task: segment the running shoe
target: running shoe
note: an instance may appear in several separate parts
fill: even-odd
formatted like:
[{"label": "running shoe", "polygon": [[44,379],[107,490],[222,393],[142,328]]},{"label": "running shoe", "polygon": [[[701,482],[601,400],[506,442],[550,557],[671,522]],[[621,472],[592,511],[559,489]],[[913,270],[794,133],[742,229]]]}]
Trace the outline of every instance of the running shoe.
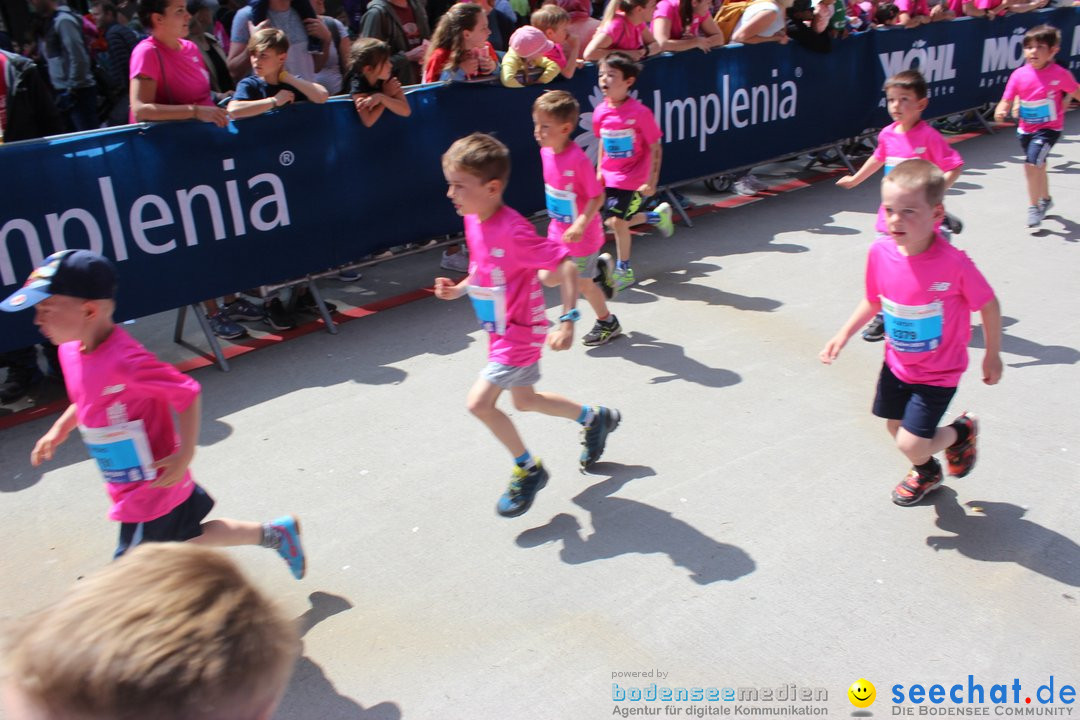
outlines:
[{"label": "running shoe", "polygon": [[952,234],[961,234],[963,230],[964,226],[963,222],[956,216],[946,211],[943,224]]},{"label": "running shoe", "polygon": [[582,442],[583,448],[580,458],[580,464],[583,469],[588,467],[599,460],[605,449],[607,436],[617,428],[621,420],[621,413],[616,409],[596,406],[593,421],[582,430]]},{"label": "running shoe", "polygon": [[605,321],[597,320],[592,329],[582,339],[582,343],[587,346],[596,346],[605,344],[621,334],[622,330],[620,325],[616,316],[612,315],[609,319]]},{"label": "running shoe", "polygon": [[207,317],[212,331],[217,337],[228,340],[238,339],[248,335],[247,330],[230,319],[225,314],[223,310],[217,313]]},{"label": "running shoe", "polygon": [[229,319],[233,321],[244,321],[251,322],[263,319],[264,315],[263,310],[257,307],[247,300],[242,298],[238,298],[225,306],[222,312]]},{"label": "running shoe", "polygon": [[514,467],[508,489],[498,500],[496,509],[498,514],[504,517],[516,517],[525,513],[531,506],[536,495],[547,483],[549,475],[538,459],[529,470],[518,466]]},{"label": "running shoe", "polygon": [[362,278],[362,274],[356,269],[345,269],[338,272],[337,279],[343,282],[355,282]]},{"label": "running shoe", "polygon": [[664,237],[671,237],[674,233],[674,227],[672,219],[672,209],[669,203],[663,202],[658,205],[655,211],[658,217],[656,226]]},{"label": "running shoe", "polygon": [[868,342],[878,342],[883,340],[885,335],[884,321],[882,313],[878,313],[870,322],[862,332],[862,338]]},{"label": "running shoe", "polygon": [[444,251],[440,264],[441,268],[455,272],[464,273],[468,272],[468,259],[466,254],[462,250],[456,253],[450,254]]},{"label": "running shoe", "polygon": [[297,324],[295,318],[289,313],[286,310],[279,298],[273,298],[270,302],[265,305],[265,311],[264,321],[273,329],[279,331],[294,329]]},{"label": "running shoe", "polygon": [[1040,199],[1037,206],[1039,211],[1039,217],[1040,221],[1045,218],[1048,212],[1053,206],[1052,198],[1049,197]]},{"label": "running shoe", "polygon": [[609,253],[601,253],[597,259],[597,274],[593,279],[594,283],[598,284],[606,299],[611,300],[614,295],[613,272],[615,266],[615,262]]},{"label": "running shoe", "polygon": [[[296,310],[318,314],[319,310],[313,295],[309,292],[298,297],[296,304]],[[337,305],[331,302],[324,300],[328,312],[333,313],[338,309]]]},{"label": "running shoe", "polygon": [[916,504],[942,483],[943,477],[940,464],[935,460],[935,472],[929,477],[922,474],[913,466],[903,481],[895,487],[892,493],[892,501],[896,504],[902,506],[908,506]]},{"label": "running shoe", "polygon": [[1042,221],[1043,214],[1038,205],[1029,206],[1027,213],[1027,226],[1030,228],[1038,227]]},{"label": "running shoe", "polygon": [[976,441],[978,429],[978,420],[975,415],[964,412],[954,420],[952,424],[962,424],[966,426],[969,434],[966,440],[962,443],[955,444],[946,448],[944,452],[948,474],[954,477],[961,478],[969,474],[975,465],[976,457]]},{"label": "running shoe", "polygon": [[286,561],[293,576],[298,580],[304,577],[306,570],[306,563],[305,554],[300,540],[301,530],[299,519],[294,516],[285,516],[274,520],[269,523],[270,527],[277,533],[280,539],[280,543],[277,549],[278,554]]},{"label": "running shoe", "polygon": [[636,280],[633,268],[620,269],[616,267],[612,274],[614,289],[615,293],[626,289],[635,284]]}]

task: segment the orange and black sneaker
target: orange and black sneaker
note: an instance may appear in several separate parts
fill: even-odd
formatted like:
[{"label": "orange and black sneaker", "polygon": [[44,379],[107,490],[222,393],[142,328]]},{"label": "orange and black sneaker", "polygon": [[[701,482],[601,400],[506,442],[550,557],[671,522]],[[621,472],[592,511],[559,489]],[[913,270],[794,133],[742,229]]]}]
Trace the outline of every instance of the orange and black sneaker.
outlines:
[{"label": "orange and black sneaker", "polygon": [[896,504],[902,506],[908,506],[916,504],[942,483],[943,477],[940,464],[935,460],[935,472],[929,476],[923,475],[913,466],[903,481],[895,487],[892,493],[892,501]]},{"label": "orange and black sneaker", "polygon": [[969,474],[973,468],[976,460],[976,442],[978,427],[978,420],[975,415],[965,412],[955,419],[952,425],[961,424],[967,427],[968,435],[964,442],[955,444],[945,449],[944,453],[946,460],[948,474],[954,477],[961,478]]}]

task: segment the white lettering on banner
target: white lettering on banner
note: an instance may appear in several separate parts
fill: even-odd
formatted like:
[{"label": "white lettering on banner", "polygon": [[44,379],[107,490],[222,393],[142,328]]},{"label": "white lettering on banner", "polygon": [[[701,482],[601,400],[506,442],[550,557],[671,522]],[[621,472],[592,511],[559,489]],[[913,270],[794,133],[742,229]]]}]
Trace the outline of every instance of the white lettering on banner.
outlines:
[{"label": "white lettering on banner", "polygon": [[[197,217],[208,217],[213,239],[219,241],[229,239],[220,191],[208,183],[175,190],[175,206],[170,205],[169,195],[148,193],[133,199],[124,216],[117,201],[112,176],[98,177],[100,206],[87,208],[76,207],[45,215],[43,232],[29,218],[12,218],[0,225],[0,284],[13,285],[22,279],[16,276],[11,256],[11,245],[16,234],[21,237],[33,266],[40,265],[47,253],[67,249],[69,227],[79,226],[74,235],[93,252],[103,253],[106,241],[100,221],[104,219],[113,255],[118,262],[129,259],[130,248],[126,240],[124,219],[134,247],[143,253],[153,255],[167,254],[180,247],[176,224],[178,213],[183,236],[183,247],[197,246],[200,239],[196,222]],[[291,224],[286,191],[282,178],[272,173],[260,173],[246,180],[249,192],[268,185],[269,193],[258,198],[254,192],[242,200],[239,183],[234,179],[226,179],[224,186],[233,239],[248,233],[247,222],[256,231],[265,232]],[[235,171],[234,159],[225,159],[221,166],[225,172]],[[51,252],[41,246],[45,231],[52,245]],[[246,213],[243,200],[251,204]]]},{"label": "white lettering on banner", "polygon": [[929,84],[956,79],[954,63],[955,44],[950,43],[936,46],[927,46],[924,40],[919,40],[913,43],[912,49],[906,52],[902,50],[879,54],[886,79],[906,69],[919,69]]},{"label": "white lettering on banner", "polygon": [[1076,56],[1080,55],[1080,30],[1074,27],[1073,32],[1072,44],[1070,53],[1072,56]]},{"label": "white lettering on banner", "polygon": [[1026,29],[1018,26],[1010,36],[984,39],[981,73],[998,72],[1015,69],[1024,63],[1023,46],[1023,39]]},{"label": "white lettering on banner", "polygon": [[[658,126],[662,129],[665,143],[697,138],[700,152],[706,152],[709,136],[734,127],[738,129],[794,117],[797,109],[798,87],[792,80],[732,89],[730,75],[724,74],[717,93],[664,101],[661,89],[653,90],[653,112]],[[774,68],[772,78],[778,78],[779,72]]]}]

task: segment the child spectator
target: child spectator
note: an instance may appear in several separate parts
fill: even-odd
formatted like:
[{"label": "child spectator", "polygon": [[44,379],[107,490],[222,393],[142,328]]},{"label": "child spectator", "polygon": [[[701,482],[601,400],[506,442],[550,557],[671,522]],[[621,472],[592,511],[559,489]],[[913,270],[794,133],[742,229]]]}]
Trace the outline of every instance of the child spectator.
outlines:
[{"label": "child spectator", "polygon": [[656,7],[652,21],[652,32],[658,44],[660,52],[673,52],[697,49],[707,53],[712,48],[724,45],[727,41],[711,14],[711,0],[660,0]]},{"label": "child spectator", "polygon": [[927,0],[895,0],[899,12],[896,23],[910,29],[927,23],[954,19],[956,14],[945,5],[937,3],[931,9]]},{"label": "child spectator", "polygon": [[[257,23],[252,22],[257,9],[247,4],[236,11],[232,21],[229,55],[227,60],[231,74],[238,81],[250,72],[247,51],[247,46],[251,35],[257,30],[268,27],[282,30],[289,39],[291,46],[299,50],[289,55],[287,68],[292,75],[310,80],[325,66],[327,57],[325,49],[333,40],[327,27],[316,15],[308,2],[300,2],[306,7],[302,9],[292,4],[291,0],[264,0],[267,14],[265,19]],[[316,38],[323,44],[318,52],[302,51],[311,43],[311,38]]]},{"label": "child spectator", "polygon": [[[1032,0],[1025,2],[1018,0],[951,0],[950,7],[957,15],[985,18],[991,20],[1008,13],[1020,13],[1029,12],[1046,6],[1050,0]],[[960,8],[955,7],[959,4]]]},{"label": "child spectator", "polygon": [[[877,145],[873,153],[855,175],[844,176],[836,185],[850,190],[884,167],[886,175],[903,160],[917,158],[929,160],[943,172],[947,190],[959,178],[963,161],[960,155],[937,130],[920,118],[928,104],[928,86],[926,80],[918,70],[905,70],[889,78],[884,85],[888,110],[894,122],[879,133]],[[863,332],[863,339],[869,342],[881,341],[885,336],[884,320],[880,312]],[[964,226],[959,219],[946,212],[943,216],[943,222],[950,232],[959,234]],[[888,227],[884,205],[879,207],[875,229],[879,236],[887,234]]]},{"label": "child spectator", "polygon": [[548,91],[539,96],[533,104],[534,137],[540,145],[547,207],[550,220],[547,230],[548,239],[563,243],[577,265],[578,273],[577,288],[592,307],[597,318],[594,328],[581,339],[585,346],[603,345],[622,333],[617,317],[609,312],[602,287],[608,287],[606,280],[610,272],[609,256],[601,260],[600,250],[605,240],[599,212],[604,202],[604,189],[584,151],[569,137],[578,123],[580,109],[577,100],[567,91]]},{"label": "child spectator", "polygon": [[895,25],[899,23],[899,9],[893,2],[882,2],[876,8],[873,16],[874,22],[877,27],[886,27]]},{"label": "child spectator", "polygon": [[639,212],[644,197],[655,194],[660,173],[662,134],[651,111],[628,93],[640,73],[642,67],[623,52],[615,52],[606,56],[599,64],[599,85],[605,99],[593,112],[593,132],[600,140],[598,161],[599,173],[607,190],[604,211],[607,226],[615,235],[618,258],[611,280],[617,292],[635,284],[635,275],[630,265],[631,243],[630,226],[646,223],[656,226],[666,238],[674,233],[669,203],[662,203],[653,211],[646,213]]},{"label": "child spectator", "polygon": [[305,564],[297,518],[288,515],[267,523],[219,519],[203,522],[215,502],[192,478],[188,467],[193,458],[199,433],[201,402],[199,383],[151,354],[113,322],[116,275],[113,264],[103,256],[84,250],[65,250],[49,256],[30,276],[23,287],[0,304],[0,310],[11,312],[35,307],[35,323],[50,341],[56,343],[70,405],[30,452],[33,467],[52,459],[56,450],[78,426],[92,457],[97,459],[113,505],[108,517],[121,523],[116,558],[142,542],[189,541],[214,546],[255,545],[276,549],[298,580],[304,576]]},{"label": "child spectator", "polygon": [[887,420],[887,430],[913,467],[892,493],[893,503],[904,506],[916,504],[943,481],[941,464],[932,456],[944,449],[950,476],[965,477],[976,461],[977,418],[965,412],[947,426],[938,427],[968,363],[971,312],[977,310],[981,314],[986,350],[982,366],[983,382],[991,386],[1001,380],[1001,311],[993,291],[967,255],[945,241],[935,229],[944,216],[945,177],[939,168],[924,159],[905,160],[882,180],[882,197],[891,237],[879,237],[870,249],[865,276],[865,296],[839,332],[826,345],[819,356],[823,363],[832,364],[857,328],[884,308],[888,340],[873,407],[873,414]]},{"label": "child spectator", "polygon": [[578,39],[569,33],[570,23],[570,15],[558,5],[544,5],[532,13],[530,20],[532,26],[542,31],[547,39],[552,42],[552,48],[544,55],[558,64],[561,69],[561,74],[568,79],[572,77],[578,65],[579,49]]},{"label": "child spectator", "polygon": [[510,49],[504,57],[501,67],[501,81],[505,87],[522,87],[526,85],[550,83],[561,71],[559,64],[546,56],[555,46],[540,29],[530,26],[523,26],[514,31],[510,38]]},{"label": "child spectator", "polygon": [[609,0],[603,17],[603,21],[586,48],[584,58],[588,61],[599,61],[613,51],[621,51],[633,61],[642,60],[659,52],[659,46],[648,26],[656,6],[656,0]]},{"label": "child spectator", "polygon": [[392,76],[391,49],[387,43],[373,38],[360,38],[353,43],[349,57],[349,85],[348,89],[361,122],[367,127],[371,127],[387,109],[404,118],[411,114],[411,109],[398,79]]},{"label": "child spectator", "polygon": [[6,715],[11,720],[115,720],[121,718],[152,718],[162,720],[270,719],[285,690],[301,646],[295,624],[224,555],[208,548],[172,543],[144,546],[76,583],[58,602],[17,622],[7,633],[3,665],[0,669]]},{"label": "child spectator", "polygon": [[256,116],[294,102],[309,100],[316,103],[325,103],[329,96],[328,91],[323,86],[293,76],[284,69],[290,42],[283,31],[272,28],[265,28],[254,32],[248,44],[248,53],[253,73],[239,82],[235,92],[227,107],[227,111],[233,119],[238,119]]},{"label": "child spectator", "polygon": [[739,17],[733,28],[729,43],[756,44],[771,42],[786,44],[789,40],[786,30],[787,19],[786,12],[793,4],[793,0],[754,0],[745,9]]},{"label": "child spectator", "polygon": [[560,8],[568,14],[570,18],[568,33],[573,40],[578,50],[578,59],[583,54],[584,50],[600,25],[600,20],[592,16],[592,3],[588,0],[545,0],[541,8],[553,6]]},{"label": "child spectator", "polygon": [[1019,100],[1018,129],[1019,142],[1025,155],[1025,175],[1030,203],[1027,215],[1027,227],[1038,227],[1053,204],[1049,191],[1046,159],[1053,145],[1060,139],[1064,126],[1065,98],[1070,96],[1080,102],[1080,91],[1073,73],[1053,61],[1061,46],[1061,33],[1056,27],[1043,24],[1028,30],[1023,39],[1025,64],[1013,71],[1006,85],[1003,96],[995,110],[995,118],[999,123],[1004,120],[1015,100]]},{"label": "child spectator", "polygon": [[498,57],[488,41],[490,30],[486,13],[480,5],[473,3],[460,3],[453,6],[439,21],[434,32],[424,64],[423,82],[454,81],[466,81],[491,77],[498,71]]},{"label": "child spectator", "polygon": [[[576,306],[578,268],[562,243],[539,237],[530,222],[502,202],[510,170],[510,159],[507,147],[491,136],[475,133],[454,142],[443,156],[443,171],[449,187],[447,194],[463,221],[472,260],[469,275],[457,284],[445,277],[435,278],[435,295],[448,301],[469,294],[481,324],[489,333],[489,361],[468,394],[467,405],[514,457],[515,464],[509,487],[497,503],[497,512],[504,517],[516,517],[529,509],[537,492],[548,482],[548,471],[527,449],[510,418],[495,406],[503,391],[509,391],[516,409],[577,420],[583,427],[582,468],[596,462],[604,452],[607,436],[619,426],[620,412],[600,406],[584,406],[554,393],[536,391],[541,350],[545,342],[556,351],[571,347],[574,323],[580,316]],[[537,270],[556,272],[561,283],[562,312],[557,327],[548,334],[544,297]]]}]

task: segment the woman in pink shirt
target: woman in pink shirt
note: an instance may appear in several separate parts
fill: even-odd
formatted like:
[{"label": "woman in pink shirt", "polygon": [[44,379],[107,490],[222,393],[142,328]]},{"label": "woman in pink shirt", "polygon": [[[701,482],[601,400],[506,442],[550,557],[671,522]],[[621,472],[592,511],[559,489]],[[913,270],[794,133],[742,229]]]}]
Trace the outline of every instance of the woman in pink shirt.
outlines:
[{"label": "woman in pink shirt", "polygon": [[656,0],[610,0],[605,10],[603,21],[585,50],[584,59],[588,61],[599,61],[615,50],[623,52],[636,62],[659,52],[659,46],[648,26],[648,21],[652,18],[656,5]]},{"label": "woman in pink shirt", "polygon": [[673,52],[696,49],[707,52],[714,47],[722,46],[726,39],[710,13],[711,0],[660,0],[653,15],[652,31],[661,52]]}]

